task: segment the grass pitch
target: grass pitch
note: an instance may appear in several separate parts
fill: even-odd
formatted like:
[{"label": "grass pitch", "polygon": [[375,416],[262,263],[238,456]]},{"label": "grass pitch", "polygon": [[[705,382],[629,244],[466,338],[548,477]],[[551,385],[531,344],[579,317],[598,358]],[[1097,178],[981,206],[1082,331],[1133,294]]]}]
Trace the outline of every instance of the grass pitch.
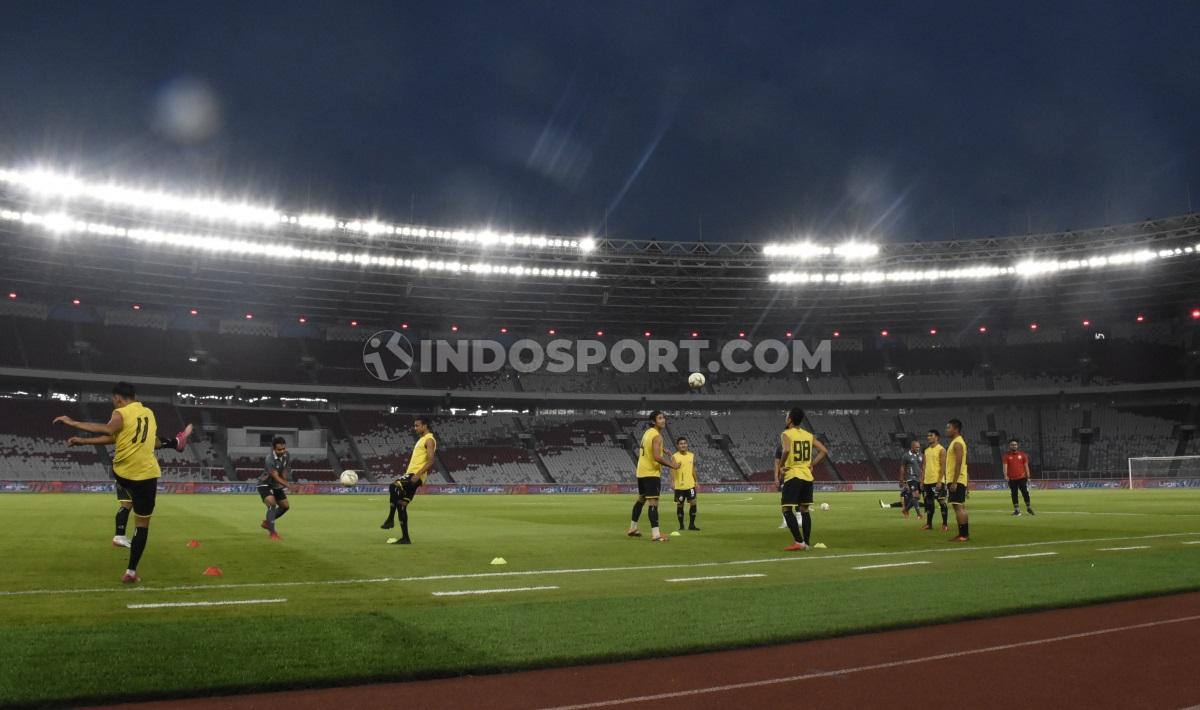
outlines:
[{"label": "grass pitch", "polygon": [[[132,590],[118,583],[128,552],[110,546],[115,501],[104,495],[0,495],[0,515],[9,533],[0,539],[0,705],[29,705],[251,691],[512,670],[571,663],[647,657],[796,640],[1200,588],[1200,543],[1200,519],[1200,491],[1035,491],[1036,517],[1011,518],[1007,493],[979,492],[971,495],[971,543],[948,543],[949,533],[920,531],[896,510],[880,510],[877,494],[820,494],[831,510],[814,512],[814,538],[828,549],[786,554],[776,495],[700,495],[700,532],[685,532],[665,545],[625,536],[631,496],[419,496],[411,509],[413,547],[384,545],[386,498],[362,496],[293,496],[293,511],[278,524],[284,541],[272,543],[258,526],[263,508],[255,495],[161,495],[141,570],[143,584]],[[128,605],[275,600],[285,601],[248,605],[135,608]],[[456,595],[434,594],[535,587],[552,589]],[[662,521],[666,530],[675,528],[674,506],[667,506]],[[222,577],[200,576],[209,565],[222,568]],[[488,565],[495,556],[507,559],[507,566]]]}]

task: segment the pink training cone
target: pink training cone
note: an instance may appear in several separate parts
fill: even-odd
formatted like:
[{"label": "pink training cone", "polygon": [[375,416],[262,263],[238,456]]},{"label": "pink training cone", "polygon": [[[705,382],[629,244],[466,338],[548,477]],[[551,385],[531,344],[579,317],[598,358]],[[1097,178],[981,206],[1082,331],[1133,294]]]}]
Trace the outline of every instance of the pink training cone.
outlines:
[{"label": "pink training cone", "polygon": [[222,576],[222,572],[220,568],[215,566],[209,566],[202,574],[202,576],[210,576],[217,577]]},{"label": "pink training cone", "polygon": [[196,548],[200,546],[200,542],[194,539],[190,539],[186,544],[187,548]]}]

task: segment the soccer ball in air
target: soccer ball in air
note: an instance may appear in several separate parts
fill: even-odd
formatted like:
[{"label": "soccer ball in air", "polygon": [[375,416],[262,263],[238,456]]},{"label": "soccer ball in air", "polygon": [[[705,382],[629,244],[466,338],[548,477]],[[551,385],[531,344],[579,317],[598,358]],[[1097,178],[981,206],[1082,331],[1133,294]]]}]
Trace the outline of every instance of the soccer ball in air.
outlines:
[{"label": "soccer ball in air", "polygon": [[340,474],[339,481],[345,486],[353,486],[357,484],[359,478],[357,473],[352,470],[345,470]]},{"label": "soccer ball in air", "polygon": [[693,372],[688,377],[687,381],[689,386],[693,389],[699,389],[705,384],[706,380],[705,376],[699,372]]},{"label": "soccer ball in air", "polygon": [[822,503],[819,508],[823,511],[827,511],[830,509],[830,505],[827,503]]}]

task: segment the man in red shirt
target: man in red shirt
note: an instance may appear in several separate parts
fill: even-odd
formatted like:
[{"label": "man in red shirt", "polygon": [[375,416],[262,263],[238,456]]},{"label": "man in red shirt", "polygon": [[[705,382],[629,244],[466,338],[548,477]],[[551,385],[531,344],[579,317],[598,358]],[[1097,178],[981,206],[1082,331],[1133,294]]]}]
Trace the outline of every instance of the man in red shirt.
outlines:
[{"label": "man in red shirt", "polygon": [[1020,516],[1021,512],[1018,506],[1018,490],[1022,494],[1027,511],[1031,515],[1035,514],[1031,506],[1028,484],[1030,476],[1029,460],[1027,454],[1020,450],[1020,443],[1018,439],[1013,438],[1008,441],[1008,450],[1004,455],[1003,459],[1005,474],[1009,485],[1013,507],[1013,516]]}]

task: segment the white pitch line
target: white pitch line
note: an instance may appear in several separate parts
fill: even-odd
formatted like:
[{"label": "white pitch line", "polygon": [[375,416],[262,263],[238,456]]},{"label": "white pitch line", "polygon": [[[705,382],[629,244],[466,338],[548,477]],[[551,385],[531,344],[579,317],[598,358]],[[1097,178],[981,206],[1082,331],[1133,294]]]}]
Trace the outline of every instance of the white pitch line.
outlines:
[{"label": "white pitch line", "polygon": [[752,574],[730,575],[697,577],[666,579],[665,581],[671,583],[675,583],[701,581],[722,580],[752,578],[761,578],[768,575],[757,572]]},{"label": "white pitch line", "polygon": [[1186,541],[1182,542],[1182,544],[1187,545],[1191,545],[1200,544],[1200,540],[1195,540],[1191,541]]},{"label": "white pitch line", "polygon": [[1151,547],[1148,545],[1143,545],[1139,546],[1114,547],[1106,548],[1098,548],[1098,551],[1124,551],[1133,550],[1148,549]]},{"label": "white pitch line", "polygon": [[474,590],[448,591],[432,592],[432,596],[456,596],[477,595],[520,592],[551,590],[559,589],[558,586],[537,586],[533,587],[509,588]]},{"label": "white pitch line", "polygon": [[287,598],[278,598],[276,599],[238,600],[224,601],[173,602],[160,603],[128,604],[126,608],[133,609],[147,609],[166,608],[189,607],[203,607],[237,605],[250,605],[283,603],[287,602]]},{"label": "white pitch line", "polygon": [[0,591],[0,597],[80,594],[197,591],[225,589],[290,587],[422,582],[467,579],[540,576],[704,568],[791,562],[814,563],[818,561],[863,558],[885,558],[898,556],[989,551],[1064,545],[1200,536],[1200,532],[1184,532],[1131,536],[1047,541],[984,546],[956,545],[943,547],[881,552],[870,552],[820,555],[790,556],[724,561],[623,566],[448,574],[422,576],[294,581],[284,581],[138,587],[67,588]]},{"label": "white pitch line", "polygon": [[935,655],[840,669],[699,688],[648,695],[627,697],[594,702],[548,707],[540,710],[582,710],[695,696],[826,678],[846,676],[852,674],[920,664],[1061,642],[1200,620],[1200,615],[1194,615],[1124,626],[1108,628],[1025,641],[984,647]]},{"label": "white pitch line", "polygon": [[911,561],[909,562],[895,563],[871,565],[853,567],[854,570],[863,570],[887,568],[920,565],[927,565],[932,563],[928,561]]},{"label": "white pitch line", "polygon": [[1032,553],[998,556],[993,559],[1015,559],[1036,557],[1053,556],[1057,555],[1057,552],[1042,552],[1038,553]]}]

